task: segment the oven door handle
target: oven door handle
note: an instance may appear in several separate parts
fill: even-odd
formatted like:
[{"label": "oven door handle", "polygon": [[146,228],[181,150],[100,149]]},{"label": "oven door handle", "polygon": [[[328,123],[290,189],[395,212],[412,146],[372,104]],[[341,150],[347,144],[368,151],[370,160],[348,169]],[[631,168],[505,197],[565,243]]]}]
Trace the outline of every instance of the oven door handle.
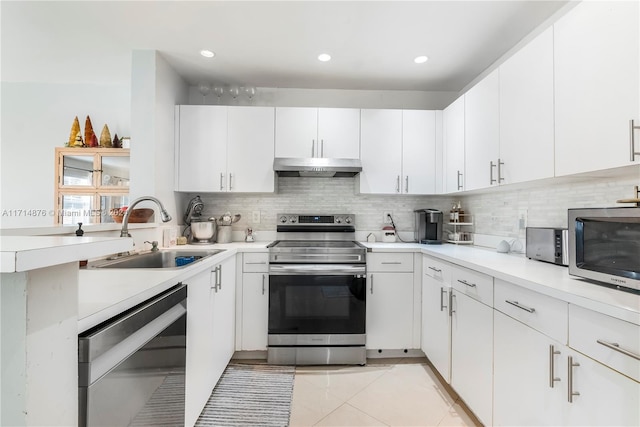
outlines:
[{"label": "oven door handle", "polygon": [[366,272],[366,265],[332,264],[287,264],[279,265],[269,264],[269,274],[272,275],[334,275],[364,275]]}]

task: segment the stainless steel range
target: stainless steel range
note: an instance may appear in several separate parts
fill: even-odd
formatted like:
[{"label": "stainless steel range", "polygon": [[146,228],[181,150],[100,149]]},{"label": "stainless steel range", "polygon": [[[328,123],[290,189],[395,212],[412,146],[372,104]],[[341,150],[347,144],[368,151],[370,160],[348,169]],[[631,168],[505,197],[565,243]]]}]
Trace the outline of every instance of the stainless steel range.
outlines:
[{"label": "stainless steel range", "polygon": [[324,215],[278,214],[278,240],[269,245],[269,271],[268,364],[366,364],[365,340],[366,296],[366,248],[354,241],[355,233],[355,214]]}]

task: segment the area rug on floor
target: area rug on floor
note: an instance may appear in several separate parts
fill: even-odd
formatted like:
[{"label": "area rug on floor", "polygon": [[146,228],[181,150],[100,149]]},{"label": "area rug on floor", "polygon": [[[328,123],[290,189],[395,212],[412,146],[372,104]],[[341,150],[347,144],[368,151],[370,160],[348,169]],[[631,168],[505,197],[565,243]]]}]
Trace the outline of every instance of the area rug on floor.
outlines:
[{"label": "area rug on floor", "polygon": [[198,426],[287,426],[289,422],[295,370],[294,366],[279,366],[259,364],[247,364],[233,363],[228,365],[220,379],[195,425]]}]

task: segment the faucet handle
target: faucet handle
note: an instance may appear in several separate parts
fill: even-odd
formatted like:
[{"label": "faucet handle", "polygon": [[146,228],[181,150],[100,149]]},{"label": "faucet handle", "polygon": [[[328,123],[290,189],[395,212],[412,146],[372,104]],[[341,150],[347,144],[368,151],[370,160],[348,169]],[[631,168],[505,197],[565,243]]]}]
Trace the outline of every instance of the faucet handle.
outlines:
[{"label": "faucet handle", "polygon": [[152,252],[159,251],[158,245],[158,241],[146,241],[143,243],[148,243],[152,245],[152,249],[151,250]]}]

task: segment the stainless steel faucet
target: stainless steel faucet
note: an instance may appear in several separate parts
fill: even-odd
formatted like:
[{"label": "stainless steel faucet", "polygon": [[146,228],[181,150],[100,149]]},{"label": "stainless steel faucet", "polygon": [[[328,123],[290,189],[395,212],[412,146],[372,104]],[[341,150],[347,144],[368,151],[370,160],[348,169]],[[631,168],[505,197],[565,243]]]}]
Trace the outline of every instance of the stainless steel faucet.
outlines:
[{"label": "stainless steel faucet", "polygon": [[164,222],[169,222],[172,218],[166,210],[162,204],[157,198],[150,196],[144,196],[138,198],[131,202],[128,208],[125,213],[122,224],[121,235],[120,237],[131,237],[128,231],[128,224],[129,218],[134,207],[139,203],[146,200],[155,202],[161,210],[161,220]]}]

